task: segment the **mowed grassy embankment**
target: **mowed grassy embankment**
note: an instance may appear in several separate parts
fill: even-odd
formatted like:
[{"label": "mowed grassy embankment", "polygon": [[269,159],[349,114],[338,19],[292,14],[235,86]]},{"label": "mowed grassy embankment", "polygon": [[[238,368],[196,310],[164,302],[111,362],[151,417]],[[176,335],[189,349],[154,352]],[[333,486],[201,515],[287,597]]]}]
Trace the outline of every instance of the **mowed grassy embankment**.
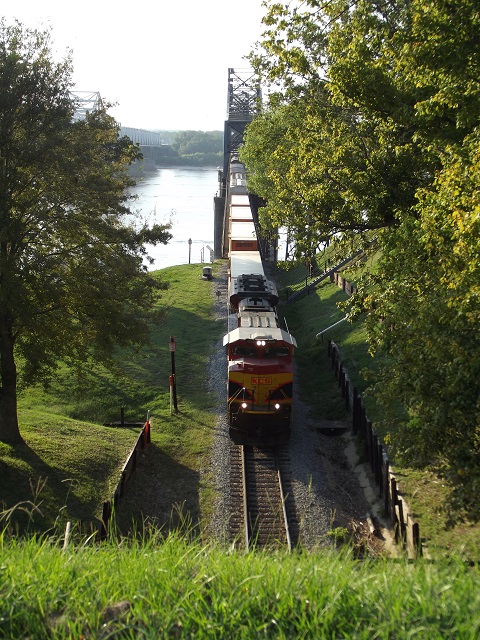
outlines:
[{"label": "mowed grassy embankment", "polygon": [[[211,440],[213,421],[205,373],[212,342],[221,336],[222,329],[213,317],[212,283],[201,280],[201,265],[184,265],[161,270],[158,274],[166,286],[158,303],[159,319],[152,328],[152,343],[138,352],[119,352],[114,370],[100,366],[86,368],[79,377],[62,364],[49,386],[26,389],[19,396],[19,418],[21,432],[26,444],[14,447],[0,443],[0,502],[3,512],[3,521],[16,531],[63,531],[67,520],[81,524],[82,531],[96,530],[99,526],[103,501],[111,498],[122,468],[139,434],[139,428],[116,428],[103,425],[120,419],[120,409],[124,407],[125,421],[145,421],[148,410],[151,414],[152,442],[148,450],[149,466],[164,473],[166,486],[172,483],[179,490],[168,497],[193,509],[192,518],[200,519],[198,470]],[[175,336],[177,347],[175,355],[179,413],[170,416],[169,376],[171,372],[171,356],[168,345],[171,335]],[[189,487],[183,494],[180,485]]]}]

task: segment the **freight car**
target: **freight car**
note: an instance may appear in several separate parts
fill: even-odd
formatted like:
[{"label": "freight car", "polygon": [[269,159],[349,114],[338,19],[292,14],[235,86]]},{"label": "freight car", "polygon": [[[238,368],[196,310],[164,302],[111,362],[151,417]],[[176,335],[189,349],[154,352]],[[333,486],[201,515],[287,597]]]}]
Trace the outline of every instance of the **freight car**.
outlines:
[{"label": "freight car", "polygon": [[279,299],[274,284],[266,278],[258,245],[257,236],[246,187],[244,166],[235,157],[230,166],[230,192],[227,199],[229,234],[229,331],[222,341],[227,350],[228,366],[228,411],[230,436],[235,443],[271,446],[288,442],[291,429],[293,378],[293,355],[296,339],[286,330],[281,328],[276,310]]}]

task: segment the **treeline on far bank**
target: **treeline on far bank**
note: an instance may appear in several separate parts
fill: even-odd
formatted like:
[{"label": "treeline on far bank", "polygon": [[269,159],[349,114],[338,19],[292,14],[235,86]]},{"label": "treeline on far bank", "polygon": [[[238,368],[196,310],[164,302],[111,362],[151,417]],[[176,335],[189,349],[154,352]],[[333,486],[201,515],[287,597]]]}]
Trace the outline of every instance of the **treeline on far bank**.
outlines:
[{"label": "treeline on far bank", "polygon": [[153,151],[153,159],[157,165],[209,166],[222,166],[223,162],[223,131],[197,131],[189,130],[187,131],[159,131],[162,137],[162,147],[156,147]]}]

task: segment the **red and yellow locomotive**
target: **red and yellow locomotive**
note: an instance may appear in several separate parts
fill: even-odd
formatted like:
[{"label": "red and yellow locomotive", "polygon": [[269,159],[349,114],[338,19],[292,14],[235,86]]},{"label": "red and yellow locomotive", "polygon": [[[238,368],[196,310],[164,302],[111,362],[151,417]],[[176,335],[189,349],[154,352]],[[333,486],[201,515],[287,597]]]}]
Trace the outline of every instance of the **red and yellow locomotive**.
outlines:
[{"label": "red and yellow locomotive", "polygon": [[239,297],[238,292],[229,297],[239,324],[224,337],[224,344],[228,349],[228,408],[231,438],[238,444],[282,444],[289,440],[292,408],[293,376],[293,350],[296,345],[295,340],[288,332],[278,326],[278,321],[272,299],[278,299],[272,292],[272,285],[260,274],[241,274],[236,281],[263,283],[265,291],[261,293],[256,286],[254,291],[244,290],[245,297]]}]

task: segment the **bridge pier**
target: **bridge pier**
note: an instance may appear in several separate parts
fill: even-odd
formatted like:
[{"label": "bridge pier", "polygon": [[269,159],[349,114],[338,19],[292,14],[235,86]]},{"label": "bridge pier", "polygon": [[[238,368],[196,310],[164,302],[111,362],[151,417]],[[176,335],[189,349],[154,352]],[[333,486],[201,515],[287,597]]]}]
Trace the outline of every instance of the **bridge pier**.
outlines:
[{"label": "bridge pier", "polygon": [[223,236],[224,222],[225,200],[225,196],[215,196],[214,199],[214,258],[219,259],[223,258]]}]

